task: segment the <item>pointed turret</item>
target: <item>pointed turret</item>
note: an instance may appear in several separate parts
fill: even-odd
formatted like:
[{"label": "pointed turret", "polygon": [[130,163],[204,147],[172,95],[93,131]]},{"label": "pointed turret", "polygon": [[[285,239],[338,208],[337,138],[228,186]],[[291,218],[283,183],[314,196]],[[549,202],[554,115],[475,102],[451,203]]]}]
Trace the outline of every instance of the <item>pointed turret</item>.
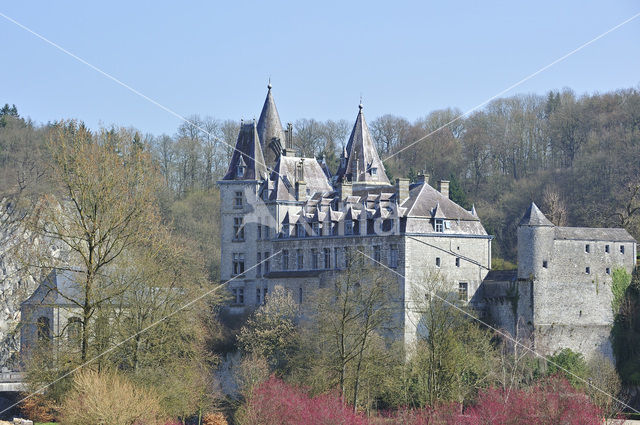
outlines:
[{"label": "pointed turret", "polygon": [[336,175],[336,182],[344,178],[351,181],[355,184],[360,183],[367,185],[390,185],[389,180],[384,170],[384,166],[378,155],[376,150],[363,114],[363,105],[360,103],[358,115],[346,147],[343,153],[340,166]]},{"label": "pointed turret", "polygon": [[519,223],[519,226],[554,226],[539,209],[533,201],[527,210],[525,214]]},{"label": "pointed turret", "polygon": [[266,168],[255,121],[248,124],[242,124],[240,130],[236,144],[229,166],[228,171],[222,180],[260,180],[266,173]]},{"label": "pointed turret", "polygon": [[[273,168],[280,154],[282,147],[285,143],[285,135],[275,103],[271,90],[272,86],[269,81],[268,87],[268,91],[257,125],[258,136],[260,140],[267,166]],[[271,143],[274,138],[280,141],[278,143]]]}]

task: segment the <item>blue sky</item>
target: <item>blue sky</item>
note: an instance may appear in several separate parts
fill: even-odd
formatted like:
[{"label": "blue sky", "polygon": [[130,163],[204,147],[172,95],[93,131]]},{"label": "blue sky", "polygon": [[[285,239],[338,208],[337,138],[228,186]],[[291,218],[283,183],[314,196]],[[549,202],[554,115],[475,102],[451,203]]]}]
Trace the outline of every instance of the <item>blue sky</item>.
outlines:
[{"label": "blue sky", "polygon": [[[0,11],[180,114],[202,114],[224,119],[248,119],[259,116],[269,76],[283,122],[304,118],[354,120],[361,93],[369,120],[388,112],[413,120],[431,111],[451,106],[467,110],[640,11],[637,1],[434,2],[332,2],[188,2],[112,1],[104,2],[6,2],[0,5]],[[137,127],[145,132],[173,134],[181,121],[0,17],[0,103],[15,103],[21,113],[40,123],[69,117],[84,120],[91,128],[112,124]],[[640,86],[640,17],[633,21],[515,89],[512,93],[542,93],[567,86],[582,94]]]}]

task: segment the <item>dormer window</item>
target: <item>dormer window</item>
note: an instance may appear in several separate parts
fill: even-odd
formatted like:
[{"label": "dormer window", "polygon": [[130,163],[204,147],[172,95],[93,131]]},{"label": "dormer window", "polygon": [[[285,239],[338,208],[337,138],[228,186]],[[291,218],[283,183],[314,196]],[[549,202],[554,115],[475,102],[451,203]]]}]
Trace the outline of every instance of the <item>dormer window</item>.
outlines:
[{"label": "dormer window", "polygon": [[435,223],[434,228],[435,228],[435,232],[439,233],[443,233],[444,231],[444,219],[435,219]]},{"label": "dormer window", "polygon": [[312,224],[313,236],[321,236],[320,233],[320,224],[317,222],[315,222]]},{"label": "dormer window", "polygon": [[244,177],[246,168],[244,165],[238,165],[237,168],[237,177],[242,178]]},{"label": "dormer window", "polygon": [[345,235],[352,235],[353,233],[353,220],[345,220]]},{"label": "dormer window", "polygon": [[290,234],[289,228],[289,224],[283,224],[282,227],[282,234],[283,238],[288,238]]},{"label": "dormer window", "polygon": [[296,229],[297,237],[302,238],[306,236],[306,232],[303,223],[297,223],[296,225]]},{"label": "dormer window", "polygon": [[371,175],[373,176],[377,175],[377,168],[375,167],[373,167],[369,170],[371,171]]}]

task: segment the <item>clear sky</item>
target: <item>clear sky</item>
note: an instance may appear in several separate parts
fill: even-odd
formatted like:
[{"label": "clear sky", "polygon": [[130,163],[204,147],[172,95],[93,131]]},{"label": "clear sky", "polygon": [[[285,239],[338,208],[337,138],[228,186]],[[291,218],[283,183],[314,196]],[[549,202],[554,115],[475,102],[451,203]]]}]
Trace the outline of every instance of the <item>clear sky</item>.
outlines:
[{"label": "clear sky", "polygon": [[[467,110],[639,12],[640,1],[424,1],[412,2],[388,1],[244,2],[68,1],[2,1],[0,11],[180,114],[208,115],[223,119],[248,119],[259,116],[269,76],[283,123],[301,118],[354,120],[361,93],[369,120],[388,112],[412,120],[436,109],[452,106]],[[181,121],[0,17],[0,103],[15,103],[21,113],[39,122],[68,118],[82,119],[91,127],[112,124],[137,127],[145,132],[173,134]],[[543,94],[549,90],[569,87],[582,94],[640,86],[640,17],[509,92]]]}]

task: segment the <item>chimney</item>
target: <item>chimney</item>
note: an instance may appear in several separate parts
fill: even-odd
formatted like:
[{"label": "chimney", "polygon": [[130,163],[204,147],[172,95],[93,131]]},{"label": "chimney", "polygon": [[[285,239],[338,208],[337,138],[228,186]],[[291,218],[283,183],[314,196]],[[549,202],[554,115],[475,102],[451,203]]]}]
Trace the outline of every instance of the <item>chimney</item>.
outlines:
[{"label": "chimney", "polygon": [[302,200],[306,200],[307,195],[306,184],[304,177],[304,159],[301,159],[296,165],[296,198],[298,201]]},{"label": "chimney", "polygon": [[293,148],[293,128],[291,123],[287,123],[287,128],[285,131],[285,143],[284,148],[282,151],[282,155],[285,156],[295,156],[295,154]]},{"label": "chimney", "polygon": [[418,172],[417,178],[416,180],[418,184],[428,184],[429,182],[429,175],[425,170]]},{"label": "chimney", "polygon": [[409,179],[403,178],[396,178],[395,184],[396,198],[398,205],[404,202],[409,196]]},{"label": "chimney", "polygon": [[352,196],[352,183],[344,179],[339,183],[338,187],[339,193],[340,191],[340,196],[343,201],[346,200],[347,197]]},{"label": "chimney", "polygon": [[449,183],[451,183],[447,180],[439,180],[438,183],[438,192],[439,190],[442,194],[444,196],[448,198],[449,198]]}]

